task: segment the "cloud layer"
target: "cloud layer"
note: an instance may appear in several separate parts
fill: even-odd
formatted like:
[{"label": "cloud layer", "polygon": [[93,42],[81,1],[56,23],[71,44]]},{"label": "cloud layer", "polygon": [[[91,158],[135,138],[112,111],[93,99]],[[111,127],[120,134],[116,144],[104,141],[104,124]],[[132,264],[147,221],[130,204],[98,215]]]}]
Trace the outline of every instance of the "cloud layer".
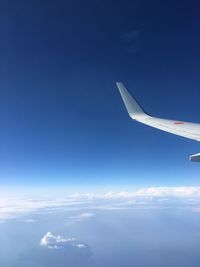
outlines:
[{"label": "cloud layer", "polygon": [[[140,206],[151,207],[174,204],[175,202],[185,206],[191,206],[197,210],[200,203],[200,187],[151,187],[149,188],[142,188],[136,191],[130,192],[125,191],[121,192],[109,192],[104,194],[86,193],[82,194],[78,193],[73,194],[64,198],[10,198],[0,198],[0,221],[5,223],[5,220],[22,217],[24,221],[30,222],[30,218],[23,218],[26,216],[41,213],[51,213],[64,210],[77,211],[75,214],[68,217],[73,221],[78,221],[88,219],[95,215],[94,210],[132,208]],[[35,221],[33,216],[31,222]]]}]

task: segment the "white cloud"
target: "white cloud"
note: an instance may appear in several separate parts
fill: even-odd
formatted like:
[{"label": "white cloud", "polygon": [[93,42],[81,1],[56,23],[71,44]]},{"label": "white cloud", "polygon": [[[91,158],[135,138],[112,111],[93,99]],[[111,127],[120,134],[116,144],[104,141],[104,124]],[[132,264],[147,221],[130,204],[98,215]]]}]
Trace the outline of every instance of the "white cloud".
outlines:
[{"label": "white cloud", "polygon": [[75,197],[83,198],[85,197],[89,199],[99,198],[100,199],[129,199],[137,197],[185,197],[200,197],[200,187],[150,187],[148,188],[144,188],[131,192],[126,191],[116,192],[111,192],[113,191],[103,194],[97,195],[93,194],[89,194],[75,195]]},{"label": "white cloud", "polygon": [[67,247],[67,246],[71,246],[79,248],[86,248],[86,244],[80,243],[74,238],[65,238],[58,235],[57,236],[52,234],[51,232],[47,232],[40,241],[40,246],[47,247],[49,249],[63,249]]},{"label": "white cloud", "polygon": [[24,216],[28,214],[30,214],[44,212],[48,213],[64,209],[64,208],[71,209],[76,209],[77,205],[81,204],[80,200],[76,199],[73,199],[69,197],[64,198],[51,198],[53,199],[47,198],[11,198],[13,197],[8,198],[4,198],[0,197],[0,220],[11,219]]},{"label": "white cloud", "polygon": [[149,187],[151,188],[146,188],[138,190],[135,194],[138,196],[142,196],[159,197],[196,197],[200,197],[200,187]]},{"label": "white cloud", "polygon": [[86,199],[92,201],[90,200],[99,199],[111,200],[118,199],[133,199],[139,197],[184,197],[182,198],[191,197],[199,197],[200,199],[200,187],[151,187],[147,188],[143,188],[132,192],[128,191],[113,192],[111,191],[104,194],[85,193],[83,194],[76,193],[70,196],[71,198],[76,199],[82,200]]},{"label": "white cloud", "polygon": [[83,213],[71,216],[70,215],[70,219],[74,220],[75,221],[81,221],[92,217],[96,214],[92,213],[88,213],[90,212],[86,213]]},{"label": "white cloud", "polygon": [[30,223],[34,223],[36,221],[33,219],[25,219],[21,221],[24,221],[22,222]]},{"label": "white cloud", "polygon": [[[157,205],[162,205],[170,203],[172,200],[177,199],[189,205],[197,206],[198,207],[200,203],[200,187],[151,187],[147,188],[143,188],[135,191],[110,192],[102,194],[89,193],[83,194],[78,193],[62,198],[22,198],[0,197],[0,221],[3,222],[7,220],[21,217],[21,221],[32,222],[32,219],[26,219],[27,215],[33,216],[36,213],[52,213],[65,210],[70,211],[77,211],[78,214],[70,217],[71,219],[78,220],[83,220],[94,216],[93,210],[99,210],[108,209],[110,210],[136,207],[138,205],[149,205],[153,203]],[[87,209],[89,212],[82,212]]]},{"label": "white cloud", "polygon": [[87,246],[84,244],[77,244],[76,247],[81,248],[85,248]]},{"label": "white cloud", "polygon": [[80,214],[80,217],[84,218],[88,218],[94,216],[94,214],[92,213],[84,213]]}]

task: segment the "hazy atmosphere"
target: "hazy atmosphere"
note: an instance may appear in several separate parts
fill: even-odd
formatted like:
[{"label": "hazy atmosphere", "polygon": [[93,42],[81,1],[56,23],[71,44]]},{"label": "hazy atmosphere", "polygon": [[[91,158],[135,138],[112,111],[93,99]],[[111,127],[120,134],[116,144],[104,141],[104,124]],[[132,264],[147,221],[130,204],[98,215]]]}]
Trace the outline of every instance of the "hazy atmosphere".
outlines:
[{"label": "hazy atmosphere", "polygon": [[74,194],[67,197],[47,198],[6,198],[0,200],[0,264],[5,267],[32,266],[36,267],[71,266],[149,266],[199,266],[200,258],[199,254],[200,218],[200,187],[172,188],[162,187],[141,189],[134,192],[122,192],[118,193],[110,192],[103,194]]},{"label": "hazy atmosphere", "polygon": [[0,6],[0,161],[0,267],[7,267],[101,267],[105,266],[114,267],[200,267],[199,247],[200,243],[200,165],[189,161],[189,156],[200,152],[200,147],[198,142],[173,135],[139,124],[129,118],[115,83],[122,81],[148,113],[158,117],[199,123],[200,79],[200,18],[200,4],[196,1],[103,1],[96,0],[54,1],[26,1],[2,0]]}]

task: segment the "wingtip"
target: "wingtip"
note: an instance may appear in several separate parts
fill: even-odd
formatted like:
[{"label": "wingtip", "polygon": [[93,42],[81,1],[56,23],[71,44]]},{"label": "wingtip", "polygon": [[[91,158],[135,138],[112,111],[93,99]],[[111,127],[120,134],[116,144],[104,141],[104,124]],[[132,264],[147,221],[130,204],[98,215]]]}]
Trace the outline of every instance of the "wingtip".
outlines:
[{"label": "wingtip", "polygon": [[124,86],[122,82],[116,82],[116,84],[119,90],[123,88],[124,88]]},{"label": "wingtip", "polygon": [[132,119],[136,119],[141,118],[142,115],[144,118],[144,114],[146,117],[147,115],[136,101],[131,95],[125,87],[123,83],[121,82],[116,82],[118,88],[121,95],[123,101],[129,114]]},{"label": "wingtip", "polygon": [[122,82],[116,82],[117,87],[118,86],[122,85]]}]

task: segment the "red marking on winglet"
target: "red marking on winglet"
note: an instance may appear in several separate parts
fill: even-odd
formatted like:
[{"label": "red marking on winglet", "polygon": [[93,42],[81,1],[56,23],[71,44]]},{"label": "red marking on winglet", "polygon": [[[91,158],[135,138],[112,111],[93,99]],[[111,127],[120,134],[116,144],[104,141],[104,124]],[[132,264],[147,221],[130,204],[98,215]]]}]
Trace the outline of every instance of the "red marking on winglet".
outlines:
[{"label": "red marking on winglet", "polygon": [[174,124],[184,124],[184,122],[174,122]]}]

